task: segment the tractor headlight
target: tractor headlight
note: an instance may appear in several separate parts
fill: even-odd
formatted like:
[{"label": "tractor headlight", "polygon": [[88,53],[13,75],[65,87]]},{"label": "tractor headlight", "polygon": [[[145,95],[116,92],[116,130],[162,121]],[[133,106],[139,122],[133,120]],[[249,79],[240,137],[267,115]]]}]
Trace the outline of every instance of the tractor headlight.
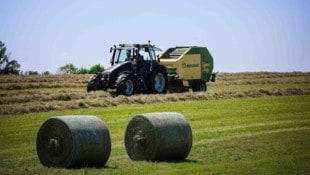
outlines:
[{"label": "tractor headlight", "polygon": [[101,78],[102,81],[109,81],[109,77],[106,76],[106,77]]}]

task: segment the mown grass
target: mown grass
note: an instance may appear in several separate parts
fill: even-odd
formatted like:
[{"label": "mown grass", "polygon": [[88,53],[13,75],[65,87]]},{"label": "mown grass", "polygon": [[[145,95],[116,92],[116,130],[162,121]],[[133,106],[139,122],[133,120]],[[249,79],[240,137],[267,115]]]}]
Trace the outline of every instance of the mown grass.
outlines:
[{"label": "mown grass", "polygon": [[221,73],[217,74],[216,82],[208,82],[208,93],[186,93],[170,94],[172,93],[158,95],[148,94],[136,94],[130,97],[118,96],[116,94],[102,91],[87,93],[85,88],[87,78],[91,75],[40,75],[26,76],[4,75],[0,76],[0,115],[9,114],[21,114],[33,112],[40,112],[56,110],[72,109],[98,107],[115,106],[121,104],[131,104],[133,103],[144,104],[183,101],[188,100],[197,100],[216,99],[239,98],[280,95],[310,95],[310,72],[246,72],[244,73]]},{"label": "mown grass", "polygon": [[[310,95],[300,95],[298,96],[279,96],[237,99],[185,101],[164,103],[121,105],[114,107],[81,109],[34,113],[19,115],[6,115],[0,117],[0,174],[310,174]],[[41,125],[48,117],[61,115],[94,115],[100,117],[106,124],[110,130],[112,142],[112,150],[111,155],[105,167],[101,168],[62,169],[42,167],[36,154],[35,144],[37,131]],[[155,112],[174,111],[181,113],[189,120],[193,133],[193,148],[185,161],[177,162],[160,162],[132,161],[128,158],[124,146],[124,132],[127,124],[132,117],[140,113]]]},{"label": "mown grass", "polygon": [[305,89],[310,88],[310,87],[309,83],[304,83],[296,84],[292,83],[289,83],[285,84],[258,84],[254,85],[250,84],[236,85],[224,85],[216,86],[212,85],[209,87],[208,88],[208,92],[212,93],[217,92],[229,91],[232,92],[243,92],[253,90],[257,90],[261,89],[266,90],[271,90],[275,88],[275,87],[278,89],[297,88]]}]

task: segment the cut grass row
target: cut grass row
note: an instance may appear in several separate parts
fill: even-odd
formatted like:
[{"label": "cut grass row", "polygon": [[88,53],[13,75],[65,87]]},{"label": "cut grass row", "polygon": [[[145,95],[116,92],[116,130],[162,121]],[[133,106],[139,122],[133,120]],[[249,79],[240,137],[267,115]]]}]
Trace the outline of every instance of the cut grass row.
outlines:
[{"label": "cut grass row", "polygon": [[[102,91],[87,93],[85,88],[42,88],[38,89],[13,90],[4,90],[0,92],[1,99],[0,100],[0,104],[22,103],[34,101],[38,102],[39,101],[52,101],[54,100],[67,101],[79,99],[93,99],[97,97],[112,97],[110,93]],[[248,85],[232,85],[210,86],[207,91],[211,93],[218,92],[244,92],[252,90],[272,90],[276,88],[278,89],[299,88],[305,90],[310,90],[310,85],[306,83],[302,84],[270,84]]]},{"label": "cut grass row", "polygon": [[[27,76],[5,75],[0,75],[0,90],[19,90],[26,89],[49,88],[75,88],[79,87],[81,88],[85,88],[88,78],[92,75],[37,75]],[[293,72],[283,73],[261,72],[250,72],[248,73],[221,73],[217,74],[216,82],[211,84],[215,86],[218,85],[235,85],[258,84],[301,84],[310,82],[310,72]]]},{"label": "cut grass row", "polygon": [[293,84],[295,83],[279,84],[260,84],[252,85],[254,84],[240,85],[219,85],[215,86],[213,85],[208,87],[208,92],[212,93],[215,92],[221,92],[225,91],[234,92],[243,92],[253,90],[271,90],[276,88],[284,90],[282,89],[294,88],[298,88],[306,90],[306,89],[310,89],[310,80],[309,83]]},{"label": "cut grass row", "polygon": [[209,99],[241,98],[248,97],[253,97],[275,95],[301,95],[310,93],[310,73],[295,72],[287,73],[257,72],[252,73],[219,73],[217,77],[217,82],[213,83],[208,83],[208,94],[186,93],[180,94],[146,95],[140,94],[129,97],[117,96],[108,92],[100,91],[87,93],[85,89],[85,80],[91,75],[64,75],[20,76],[0,76],[0,115],[9,114],[16,114],[56,110],[113,106],[121,104],[141,103],[151,103],[171,101],[177,101]]},{"label": "cut grass row", "polygon": [[32,94],[3,97],[0,101],[0,114],[12,114],[47,111],[55,110],[99,107],[116,106],[122,104],[143,104],[160,103],[193,100],[227,99],[236,98],[245,98],[252,97],[271,96],[294,95],[305,95],[310,94],[310,89],[308,88],[303,89],[299,88],[293,88],[281,89],[275,88],[277,89],[266,90],[262,89],[245,91],[222,91],[210,93],[192,93],[192,92],[172,94],[141,94],[128,97],[120,95],[118,96],[113,96],[106,92],[94,92],[90,93],[74,91],[63,91],[54,93],[44,92],[39,92],[39,94]]},{"label": "cut grass row", "polygon": [[[186,101],[150,104],[143,104],[121,105],[114,107],[82,109],[35,113],[20,115],[9,115],[0,117],[0,174],[76,174],[198,174],[310,174],[310,96],[305,94],[300,96],[279,96],[239,99]],[[36,134],[41,124],[49,117],[63,115],[94,115],[100,117],[107,125],[111,133],[112,145],[112,152],[109,160],[105,168],[85,168],[70,170],[43,167],[39,162],[36,155],[35,144]],[[193,133],[193,147],[186,161],[178,162],[137,162],[129,160],[124,147],[124,132],[127,124],[134,115],[141,113],[156,112],[175,111],[183,114],[190,122]]]}]

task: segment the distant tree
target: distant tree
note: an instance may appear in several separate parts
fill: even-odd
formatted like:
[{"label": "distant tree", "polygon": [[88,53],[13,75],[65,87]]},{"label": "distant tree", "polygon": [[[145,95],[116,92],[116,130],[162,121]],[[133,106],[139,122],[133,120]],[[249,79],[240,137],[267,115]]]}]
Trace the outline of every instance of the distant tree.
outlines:
[{"label": "distant tree", "polygon": [[0,74],[19,74],[20,70],[20,64],[15,60],[10,61],[9,58],[10,57],[6,54],[6,50],[5,43],[4,44],[1,40],[0,42]]},{"label": "distant tree", "polygon": [[76,74],[78,69],[79,68],[76,68],[73,64],[69,63],[71,64],[67,64],[63,66],[58,69],[58,73],[63,74]]},{"label": "distant tree", "polygon": [[97,65],[92,66],[89,71],[88,73],[93,74],[97,72],[103,72],[105,70],[104,67],[99,64],[95,64]]},{"label": "distant tree", "polygon": [[48,71],[46,71],[41,74],[43,75],[50,75],[50,72]]},{"label": "distant tree", "polygon": [[89,72],[89,70],[85,68],[81,67],[83,68],[81,68],[77,70],[77,74],[88,74]]},{"label": "distant tree", "polygon": [[23,74],[28,75],[38,75],[40,74],[36,71],[27,71]]},{"label": "distant tree", "polygon": [[14,74],[18,75],[20,71],[19,68],[20,68],[20,64],[15,60],[11,60],[13,61],[8,61],[4,69],[4,74]]},{"label": "distant tree", "polygon": [[97,64],[91,67],[90,69],[84,68],[83,67],[79,69],[74,66],[74,65],[70,63],[71,64],[67,64],[59,68],[58,71],[59,74],[93,74],[97,72],[103,72],[105,70],[104,67],[99,64]]},{"label": "distant tree", "polygon": [[2,72],[4,69],[5,68],[5,64],[9,61],[9,59],[5,52],[6,52],[6,49],[5,44],[0,41],[0,71]]}]

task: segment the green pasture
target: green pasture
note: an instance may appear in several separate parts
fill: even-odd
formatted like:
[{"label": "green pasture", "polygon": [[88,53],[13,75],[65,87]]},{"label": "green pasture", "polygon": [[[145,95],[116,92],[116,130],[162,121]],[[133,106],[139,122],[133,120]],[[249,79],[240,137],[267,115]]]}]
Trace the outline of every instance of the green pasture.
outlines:
[{"label": "green pasture", "polygon": [[[0,116],[0,174],[248,174],[310,174],[310,96],[305,94],[300,96],[282,96],[219,100],[170,102],[166,103],[122,105],[113,107],[70,110],[35,113],[20,115],[6,115]],[[112,143],[112,151],[106,166],[101,168],[88,168],[72,169],[48,168],[41,165],[37,156],[35,147],[37,130],[48,117],[61,115],[94,115],[100,117],[108,127],[111,135]],[[124,143],[124,134],[126,125],[135,114],[162,111],[175,111],[183,114],[189,120],[193,134],[193,148],[185,161],[159,162],[131,161],[126,153]]]}]

